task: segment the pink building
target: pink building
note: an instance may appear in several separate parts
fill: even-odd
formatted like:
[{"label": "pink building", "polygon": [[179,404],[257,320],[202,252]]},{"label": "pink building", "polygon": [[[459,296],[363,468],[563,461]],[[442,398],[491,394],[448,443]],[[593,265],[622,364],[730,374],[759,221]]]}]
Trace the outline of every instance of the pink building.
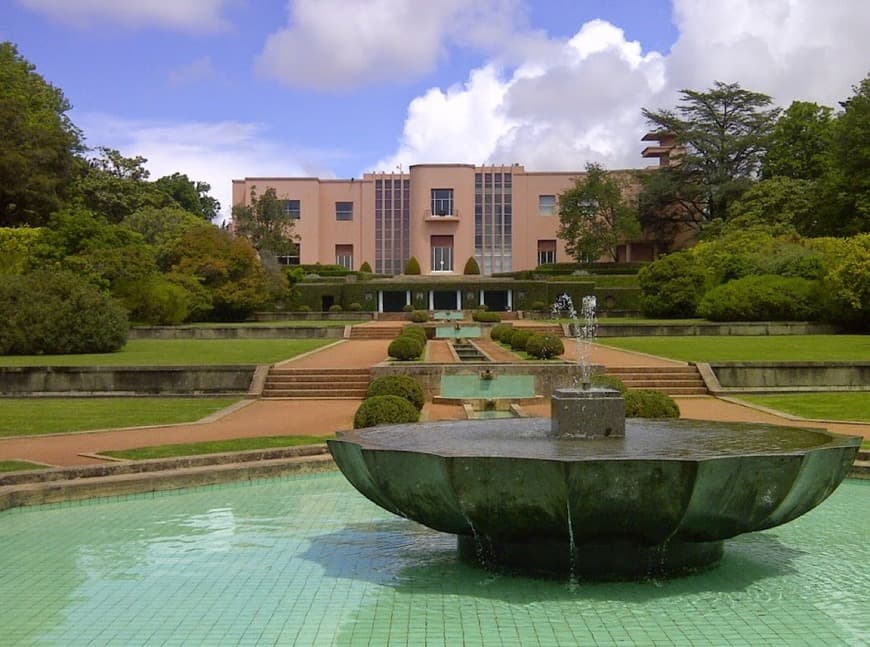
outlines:
[{"label": "pink building", "polygon": [[[557,196],[585,174],[581,172],[528,172],[521,165],[501,166],[477,166],[462,164],[422,164],[411,166],[407,173],[367,173],[360,179],[329,180],[314,178],[256,177],[233,181],[233,204],[247,204],[253,186],[259,195],[272,186],[295,221],[294,231],[299,237],[299,256],[281,259],[288,264],[337,264],[357,270],[366,261],[376,273],[401,274],[411,256],[419,261],[423,275],[442,276],[462,274],[468,258],[475,257],[483,274],[532,269],[541,263],[572,262],[556,234],[559,226]],[[639,261],[655,259],[660,246],[652,240],[625,241],[618,249],[618,261]],[[634,171],[612,171],[625,176],[629,194],[637,191]]]}]

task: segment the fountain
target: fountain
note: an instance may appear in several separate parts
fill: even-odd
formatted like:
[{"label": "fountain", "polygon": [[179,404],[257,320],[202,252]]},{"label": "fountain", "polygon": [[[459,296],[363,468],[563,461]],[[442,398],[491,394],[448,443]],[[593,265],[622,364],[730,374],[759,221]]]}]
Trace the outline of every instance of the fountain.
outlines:
[{"label": "fountain", "polygon": [[[846,475],[859,450],[860,439],[816,430],[756,424],[733,424],[678,420],[625,420],[622,399],[616,391],[589,388],[589,375],[584,370],[581,387],[556,390],[551,402],[552,420],[530,419],[455,421],[384,426],[344,433],[327,444],[344,476],[365,496],[387,510],[440,531],[457,535],[460,558],[487,565],[597,579],[625,579],[682,575],[716,565],[723,555],[724,539],[783,524],[811,510],[831,494]],[[594,323],[594,302],[590,302],[589,320]]]}]

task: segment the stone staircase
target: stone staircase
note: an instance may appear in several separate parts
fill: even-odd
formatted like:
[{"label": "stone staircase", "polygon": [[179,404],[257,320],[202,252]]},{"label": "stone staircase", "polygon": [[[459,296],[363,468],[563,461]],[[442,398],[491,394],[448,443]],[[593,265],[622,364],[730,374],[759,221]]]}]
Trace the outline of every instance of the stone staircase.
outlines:
[{"label": "stone staircase", "polygon": [[538,323],[536,324],[531,324],[515,325],[516,328],[524,330],[528,330],[536,334],[547,334],[562,338],[563,334],[563,327],[559,324],[549,323]]},{"label": "stone staircase", "polygon": [[299,399],[364,399],[370,382],[370,374],[367,368],[357,369],[323,368],[298,369],[273,367],[268,374],[261,397],[266,398]]},{"label": "stone staircase", "polygon": [[629,389],[636,389],[657,390],[672,396],[695,395],[704,395],[708,393],[703,380],[696,366],[673,366],[671,367],[609,367],[606,372],[622,380]]},{"label": "stone staircase", "polygon": [[377,339],[394,339],[400,334],[403,327],[402,323],[386,326],[382,325],[378,326],[354,326],[351,328],[350,339],[354,340]]}]

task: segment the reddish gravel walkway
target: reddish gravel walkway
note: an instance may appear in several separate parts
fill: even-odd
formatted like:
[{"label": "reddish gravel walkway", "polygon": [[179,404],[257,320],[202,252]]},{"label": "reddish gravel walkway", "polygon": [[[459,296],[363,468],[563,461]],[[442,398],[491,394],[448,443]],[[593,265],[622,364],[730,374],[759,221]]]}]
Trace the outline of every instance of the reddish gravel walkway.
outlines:
[{"label": "reddish gravel walkway", "polygon": [[[25,460],[59,466],[101,463],[99,459],[84,455],[104,451],[146,446],[232,438],[281,435],[324,435],[352,427],[353,416],[359,404],[359,400],[258,400],[230,411],[215,421],[181,425],[0,439],[0,460]],[[860,435],[870,440],[870,424],[822,423],[793,420],[711,397],[677,398],[684,418],[765,422],[792,426],[823,427],[839,433]],[[383,361],[387,356],[386,350],[390,340],[345,340],[282,364],[282,366],[305,368],[363,368]],[[594,346],[592,362],[609,366],[664,366],[679,363],[652,357]],[[428,404],[423,411],[424,419],[462,419],[464,414],[461,406]],[[530,415],[549,416],[549,402],[523,407]],[[573,345],[568,343],[568,355]]]}]

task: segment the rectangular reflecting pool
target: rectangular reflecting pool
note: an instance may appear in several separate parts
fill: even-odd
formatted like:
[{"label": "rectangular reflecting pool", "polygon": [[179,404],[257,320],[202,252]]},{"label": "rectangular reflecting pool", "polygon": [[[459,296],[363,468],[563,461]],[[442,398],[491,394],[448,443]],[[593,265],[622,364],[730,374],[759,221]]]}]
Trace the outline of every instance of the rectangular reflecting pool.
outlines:
[{"label": "rectangular reflecting pool", "polygon": [[496,575],[457,561],[454,538],[388,514],[358,494],[338,472],[0,512],[0,620],[2,644],[79,645],[522,645],[865,645],[870,632],[866,593],[870,590],[870,482],[848,480],[816,510],[785,526],[728,541],[722,565],[709,572],[676,580],[598,584]]},{"label": "rectangular reflecting pool", "polygon": [[529,398],[534,396],[534,377],[530,375],[496,375],[490,379],[483,379],[477,374],[470,375],[445,375],[440,378],[440,397],[451,399],[474,399]]}]

